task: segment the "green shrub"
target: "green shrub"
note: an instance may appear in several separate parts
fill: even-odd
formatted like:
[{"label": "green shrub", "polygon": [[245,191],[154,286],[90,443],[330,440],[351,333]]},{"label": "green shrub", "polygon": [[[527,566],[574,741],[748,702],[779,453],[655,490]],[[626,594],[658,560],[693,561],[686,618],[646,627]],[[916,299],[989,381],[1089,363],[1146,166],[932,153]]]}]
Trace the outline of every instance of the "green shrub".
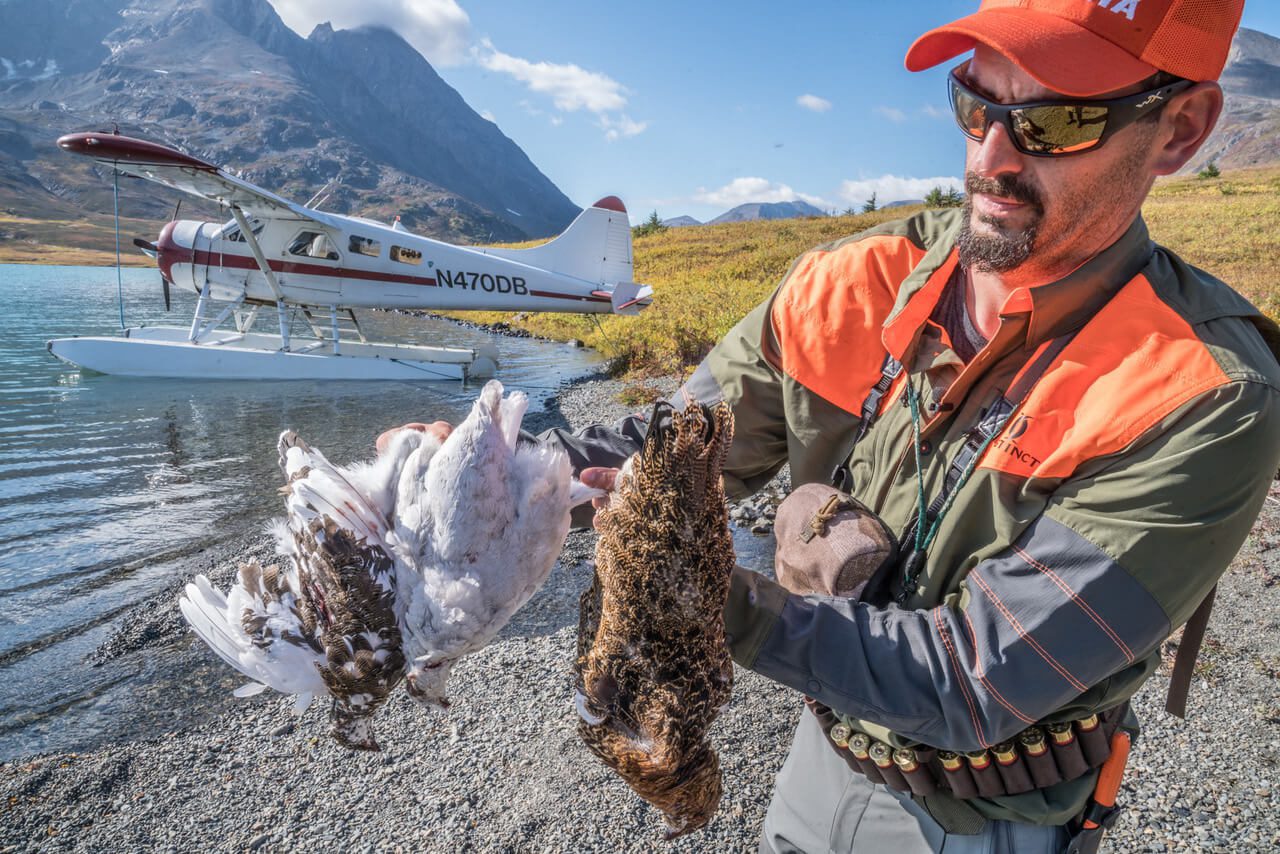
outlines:
[{"label": "green shrub", "polygon": [[1221,173],[1217,166],[1215,161],[1211,161],[1198,173],[1198,177],[1202,179],[1209,179],[1218,178]]},{"label": "green shrub", "polygon": [[659,217],[655,208],[647,220],[640,225],[633,228],[633,236],[643,236],[660,233],[666,230],[669,227],[663,223]]},{"label": "green shrub", "polygon": [[964,196],[959,190],[953,187],[944,188],[940,186],[934,186],[925,197],[924,202],[927,207],[934,208],[961,207],[964,202]]}]

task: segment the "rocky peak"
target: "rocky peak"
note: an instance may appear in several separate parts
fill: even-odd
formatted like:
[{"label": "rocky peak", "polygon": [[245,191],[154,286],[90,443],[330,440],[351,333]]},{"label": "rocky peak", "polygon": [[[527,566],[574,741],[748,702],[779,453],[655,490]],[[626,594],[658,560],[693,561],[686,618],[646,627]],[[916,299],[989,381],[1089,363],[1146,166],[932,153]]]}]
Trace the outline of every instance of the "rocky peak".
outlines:
[{"label": "rocky peak", "polygon": [[[287,28],[267,0],[0,0],[0,127],[6,134],[0,149],[0,196],[7,187],[43,187],[48,197],[26,202],[71,216],[61,205],[102,207],[101,176],[84,164],[69,163],[52,141],[69,131],[110,128],[116,122],[124,133],[157,139],[236,170],[261,185],[302,202],[335,177],[339,183],[326,204],[329,210],[388,219],[402,213],[406,226],[446,239],[499,240],[554,235],[579,211],[494,124],[479,117],[415,50],[397,34],[381,27],[344,31],[322,23],[305,40]],[[131,202],[156,213],[174,202],[154,201],[164,191],[130,185],[121,189]]]}]

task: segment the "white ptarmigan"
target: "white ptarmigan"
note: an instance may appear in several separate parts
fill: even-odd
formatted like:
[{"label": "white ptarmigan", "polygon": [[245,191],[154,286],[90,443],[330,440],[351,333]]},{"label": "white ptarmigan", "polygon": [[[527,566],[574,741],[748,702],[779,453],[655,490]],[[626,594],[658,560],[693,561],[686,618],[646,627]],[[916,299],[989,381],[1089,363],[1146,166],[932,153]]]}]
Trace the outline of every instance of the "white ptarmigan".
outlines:
[{"label": "white ptarmigan", "polygon": [[518,430],[529,402],[520,391],[503,400],[501,384],[492,381],[486,385],[467,418],[432,455],[423,448],[410,456],[400,477],[393,541],[398,560],[397,600],[410,695],[426,706],[447,707],[446,683],[452,663],[487,644],[544,582],[562,547],[569,528],[571,507],[601,493],[572,481],[568,457],[555,446],[520,442]]},{"label": "white ptarmigan", "polygon": [[399,432],[374,462],[347,467],[334,466],[290,431],[280,437],[281,463],[287,477],[287,520],[275,528],[285,567],[241,566],[239,580],[225,596],[200,575],[188,586],[179,606],[196,633],[225,660],[253,681],[236,692],[243,697],[268,688],[299,696],[295,709],[304,710],[316,693],[332,695],[333,737],[350,748],[377,750],[371,718],[405,675],[411,695],[428,706],[447,707],[445,684],[450,666],[464,655],[484,646],[545,581],[564,542],[572,505],[599,493],[572,482],[568,458],[558,448],[519,441],[519,428],[528,403],[520,391],[504,399],[502,384],[490,381],[466,418],[444,442],[411,429]]}]

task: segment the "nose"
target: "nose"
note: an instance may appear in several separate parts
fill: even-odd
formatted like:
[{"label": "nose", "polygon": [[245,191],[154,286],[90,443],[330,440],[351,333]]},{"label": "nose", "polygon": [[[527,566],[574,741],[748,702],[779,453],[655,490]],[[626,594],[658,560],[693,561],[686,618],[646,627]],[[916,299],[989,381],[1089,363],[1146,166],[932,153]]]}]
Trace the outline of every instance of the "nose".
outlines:
[{"label": "nose", "polygon": [[1025,157],[1015,146],[1008,130],[1003,122],[995,122],[989,127],[985,136],[981,141],[968,140],[968,171],[987,178],[995,178],[1003,174],[1019,174],[1025,165]]}]

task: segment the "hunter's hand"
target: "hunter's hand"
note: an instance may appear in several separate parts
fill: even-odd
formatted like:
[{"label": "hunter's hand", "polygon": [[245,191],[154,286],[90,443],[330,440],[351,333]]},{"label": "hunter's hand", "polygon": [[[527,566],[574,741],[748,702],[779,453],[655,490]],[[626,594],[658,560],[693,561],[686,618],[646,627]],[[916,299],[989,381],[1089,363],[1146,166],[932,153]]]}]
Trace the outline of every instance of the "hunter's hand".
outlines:
[{"label": "hunter's hand", "polygon": [[[590,467],[582,470],[579,474],[579,481],[585,486],[603,490],[610,493],[614,491],[620,470],[616,468],[600,467]],[[592,506],[598,511],[605,508],[609,505],[609,496],[592,498]]]},{"label": "hunter's hand", "polygon": [[393,436],[403,430],[416,430],[427,434],[442,442],[452,433],[453,426],[445,421],[437,421],[430,424],[414,422],[390,429],[382,433],[377,439],[375,443],[376,450],[379,454],[385,451]]}]

